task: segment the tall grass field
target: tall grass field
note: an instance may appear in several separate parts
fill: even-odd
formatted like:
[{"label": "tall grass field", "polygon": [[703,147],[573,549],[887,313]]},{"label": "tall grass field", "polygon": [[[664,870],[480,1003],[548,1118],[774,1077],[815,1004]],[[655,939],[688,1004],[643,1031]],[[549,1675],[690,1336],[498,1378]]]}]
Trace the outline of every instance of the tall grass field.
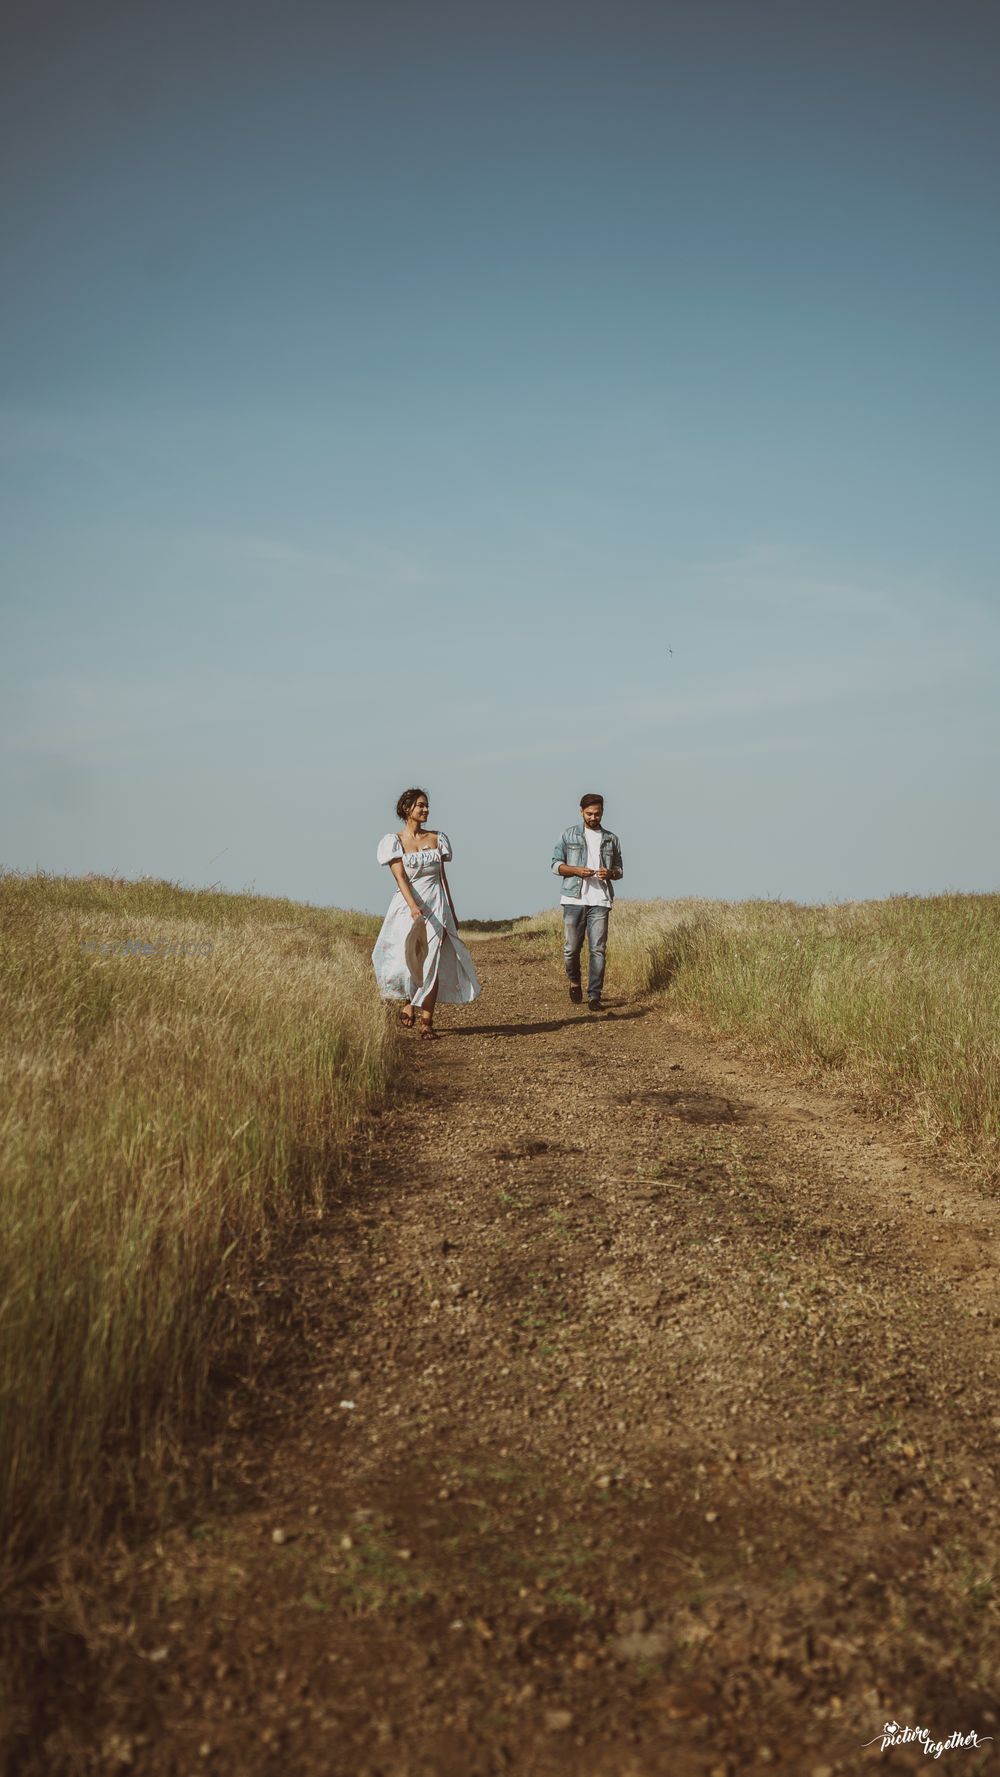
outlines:
[{"label": "tall grass field", "polygon": [[392,1062],[393,1027],[378,999],[368,953],[379,921],[256,896],[187,891],[166,883],[5,875],[0,882],[0,1551],[14,1561],[68,1533],[84,1538],[105,1522],[110,1507],[153,1485],[172,1441],[201,1415],[212,1367],[254,1333],[253,1287],[270,1242],[321,1208],[358,1116],[382,1099]]},{"label": "tall grass field", "polygon": [[[321,1211],[359,1118],[383,1100],[396,1056],[395,1023],[378,1000],[369,954],[379,920],[260,897],[185,890],[167,883],[0,875],[0,1552],[16,1564],[68,1535],[86,1540],[123,1505],[149,1502],[183,1433],[202,1419],[215,1367],[236,1358],[257,1333],[254,1291],[272,1243]],[[736,1037],[753,1055],[843,1077],[881,1108],[915,1113],[928,1131],[1000,1177],[1000,895],[948,895],[818,907],[770,902],[616,901],[609,944],[608,992],[658,996],[711,1031]],[[544,950],[558,968],[562,920],[555,910],[513,925],[514,939]]]},{"label": "tall grass field", "polygon": [[[709,1031],[737,1037],[753,1055],[817,1072],[834,1072],[863,1090],[873,1107],[915,1115],[930,1136],[975,1159],[993,1179],[1000,1176],[1000,894],[944,894],[822,906],[757,901],[729,903],[692,900],[616,902],[611,916],[607,984],[609,993],[665,993],[672,1007],[698,1018]],[[548,934],[554,960],[561,937],[561,916],[556,909],[522,923],[521,931]]]}]

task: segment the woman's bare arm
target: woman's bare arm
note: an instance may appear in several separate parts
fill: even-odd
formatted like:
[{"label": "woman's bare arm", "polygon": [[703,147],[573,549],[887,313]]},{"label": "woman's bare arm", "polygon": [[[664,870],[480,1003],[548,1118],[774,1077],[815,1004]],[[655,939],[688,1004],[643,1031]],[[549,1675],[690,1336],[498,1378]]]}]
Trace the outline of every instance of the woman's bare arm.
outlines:
[{"label": "woman's bare arm", "polygon": [[390,863],[389,867],[409,908],[414,919],[423,918],[423,911],[416,901],[409,883],[402,861],[398,858],[393,858]]}]

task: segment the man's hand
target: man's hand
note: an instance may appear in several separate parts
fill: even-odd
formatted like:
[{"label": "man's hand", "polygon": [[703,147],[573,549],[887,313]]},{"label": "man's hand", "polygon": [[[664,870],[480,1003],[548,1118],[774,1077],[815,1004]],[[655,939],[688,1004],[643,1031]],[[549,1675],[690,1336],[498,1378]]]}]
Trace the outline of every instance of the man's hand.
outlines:
[{"label": "man's hand", "polygon": [[592,877],[595,873],[593,869],[588,866],[583,867],[578,867],[577,873],[579,877],[586,879]]},{"label": "man's hand", "polygon": [[601,868],[594,872],[590,872],[590,874],[596,874],[599,881],[604,882],[610,877],[611,871],[606,868]]}]

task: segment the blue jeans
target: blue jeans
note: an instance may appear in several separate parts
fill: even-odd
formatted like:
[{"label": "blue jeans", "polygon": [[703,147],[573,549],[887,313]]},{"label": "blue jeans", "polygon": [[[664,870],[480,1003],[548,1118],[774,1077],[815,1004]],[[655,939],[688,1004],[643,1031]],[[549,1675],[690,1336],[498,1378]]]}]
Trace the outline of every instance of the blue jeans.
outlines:
[{"label": "blue jeans", "polygon": [[581,905],[574,907],[564,905],[562,909],[564,917],[564,958],[567,977],[571,985],[579,986],[581,981],[581,953],[585,934],[588,942],[589,965],[588,970],[588,1000],[595,1000],[601,998],[605,969],[607,935],[610,909],[606,907]]}]

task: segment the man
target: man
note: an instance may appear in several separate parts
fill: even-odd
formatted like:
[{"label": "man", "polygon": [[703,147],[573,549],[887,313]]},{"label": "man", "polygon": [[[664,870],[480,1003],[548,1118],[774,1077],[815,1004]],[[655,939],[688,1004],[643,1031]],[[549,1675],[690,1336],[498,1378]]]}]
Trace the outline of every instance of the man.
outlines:
[{"label": "man", "polygon": [[600,1013],[609,915],[614,896],[612,884],[623,876],[621,851],[617,836],[603,827],[603,797],[592,792],[581,798],[582,825],[569,826],[563,833],[553,852],[552,869],[563,880],[564,956],[571,1002],[581,1003],[581,951],[585,934],[588,942],[588,1004],[591,1011]]}]

